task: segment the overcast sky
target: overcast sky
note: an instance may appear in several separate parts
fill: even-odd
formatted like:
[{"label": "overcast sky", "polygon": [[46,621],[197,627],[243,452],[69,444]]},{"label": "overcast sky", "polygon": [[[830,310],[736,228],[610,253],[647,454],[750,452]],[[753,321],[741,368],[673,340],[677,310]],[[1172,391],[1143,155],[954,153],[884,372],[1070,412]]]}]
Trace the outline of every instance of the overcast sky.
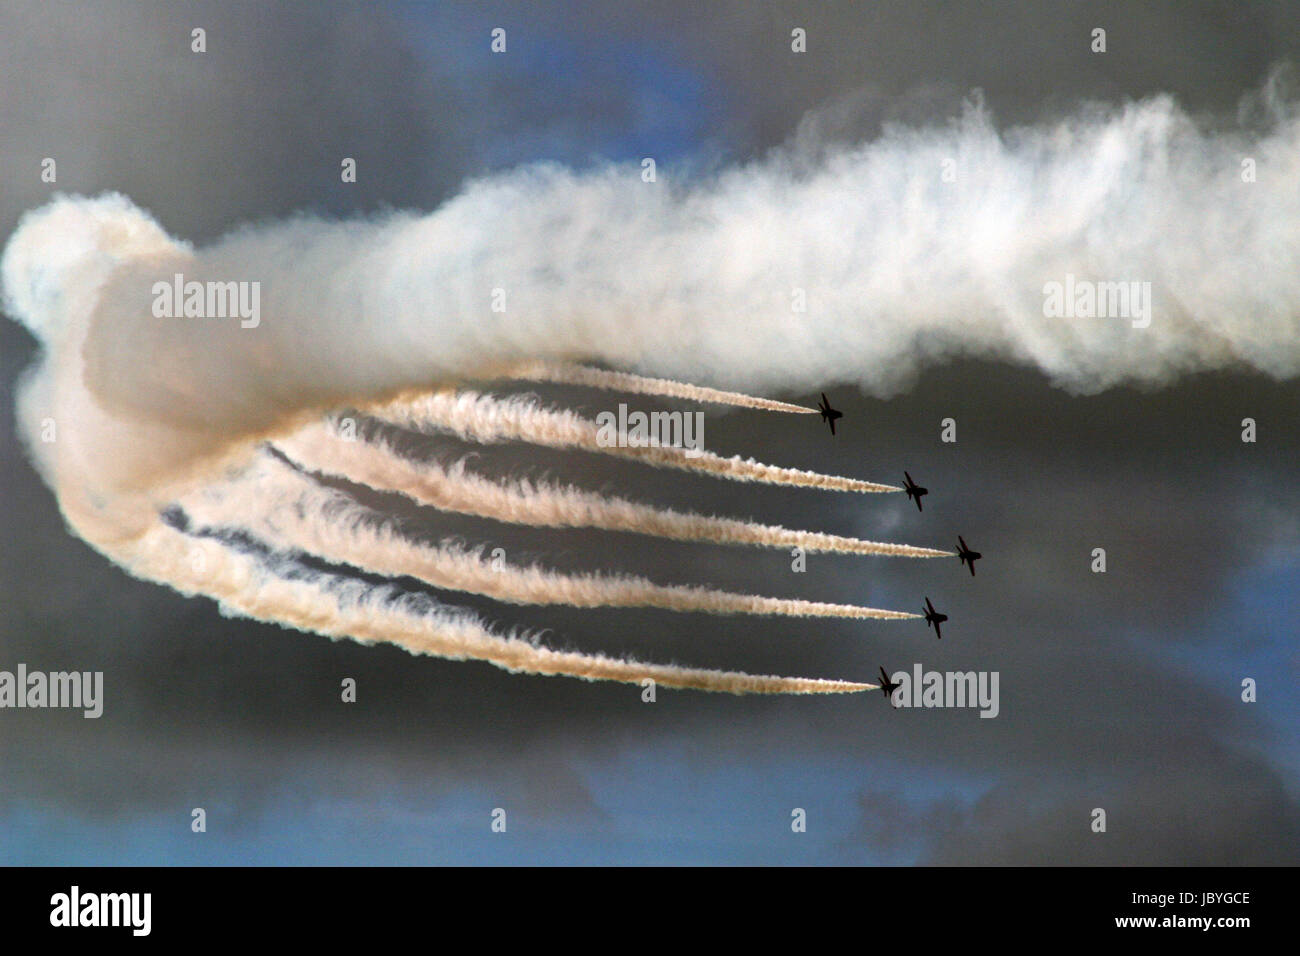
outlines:
[{"label": "overcast sky", "polygon": [[[881,399],[844,380],[824,383],[845,416],[834,439],[817,420],[706,408],[709,448],[786,465],[897,483],[905,467],[932,491],[921,514],[906,500],[747,486],[518,445],[481,450],[479,468],[560,477],[659,504],[948,549],[959,532],[985,555],[974,580],[953,562],[814,555],[797,575],[786,554],[507,526],[380,502],[432,537],[448,533],[567,569],[619,568],[661,580],[914,610],[926,594],[951,618],[939,643],[921,622],[777,621],[640,611],[516,607],[462,595],[439,595],[505,626],[544,628],[550,644],[752,672],[872,679],[877,668],[999,671],[1002,712],[990,721],[969,710],[891,711],[879,695],[775,700],[665,691],[647,705],[634,687],[524,676],[221,617],[214,603],[132,579],[69,533],[15,432],[13,394],[38,345],[20,324],[1,322],[0,668],[104,670],[107,703],[99,721],[60,711],[0,711],[0,859],[7,863],[346,862],[1295,863],[1300,855],[1300,653],[1294,621],[1300,568],[1299,384],[1237,369],[1187,375],[1170,385],[1070,395],[1034,368],[957,355],[929,362],[903,392]],[[578,169],[654,155],[674,176],[700,176],[769,154],[876,138],[886,123],[943,124],[979,86],[998,124],[1048,123],[1092,100],[1115,103],[1165,92],[1210,126],[1245,121],[1271,69],[1300,60],[1300,7],[1284,4],[818,3],[804,4],[270,4],[261,6],[8,3],[0,14],[0,234],[58,191],[123,191],[178,237],[200,245],[242,225],[307,211],[334,217],[437,208],[470,180],[542,160]],[[589,390],[539,386],[537,393],[594,415],[615,399]],[[487,53],[493,26],[509,30],[505,60]],[[791,27],[808,29],[809,54],[790,58]],[[358,183],[338,181],[342,155],[358,157]],[[1104,59],[1088,51],[1093,26],[1108,30]],[[57,188],[38,178],[45,156],[58,159]],[[192,27],[207,29],[208,53],[189,52]],[[490,833],[492,808],[508,810],[508,834]],[[357,679],[358,703],[339,703],[339,682]],[[207,809],[208,833],[190,833],[191,808]],[[957,419],[958,442],[940,442],[940,420]],[[1257,443],[1241,442],[1242,418],[1260,423]],[[807,833],[790,832],[794,807],[808,811]],[[1089,830],[1094,807],[1107,809],[1107,833]],[[1258,703],[1239,700],[1246,677],[1258,681]],[[1107,573],[1090,572],[1095,547],[1107,549]],[[451,440],[425,440],[429,455],[457,449]]]}]

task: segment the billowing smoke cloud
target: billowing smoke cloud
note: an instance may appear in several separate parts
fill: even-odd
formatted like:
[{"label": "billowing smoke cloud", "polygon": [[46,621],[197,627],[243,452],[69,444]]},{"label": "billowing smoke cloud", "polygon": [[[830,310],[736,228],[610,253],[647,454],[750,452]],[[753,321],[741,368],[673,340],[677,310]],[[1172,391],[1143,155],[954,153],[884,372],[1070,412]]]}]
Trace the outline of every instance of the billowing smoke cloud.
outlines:
[{"label": "billowing smoke cloud", "polygon": [[[1284,378],[1300,371],[1300,125],[1291,105],[1268,96],[1269,123],[1252,131],[1229,132],[1200,126],[1167,98],[1082,113],[1052,125],[999,132],[976,101],[955,124],[921,129],[890,128],[876,141],[852,147],[780,150],[764,160],[692,179],[667,165],[648,183],[638,167],[607,166],[581,175],[547,164],[476,182],[435,212],[339,223],[305,218],[240,231],[200,250],[174,239],[125,197],[62,198],[26,216],[4,253],[5,307],[40,338],[44,354],[23,385],[19,413],[29,447],[74,531],[136,574],[216,597],[233,610],[327,633],[375,638],[373,624],[356,633],[354,607],[351,591],[257,570],[237,547],[171,529],[160,519],[176,502],[246,471],[259,447],[343,408],[419,410],[462,380],[508,377],[526,363],[589,360],[645,373],[763,391],[802,389],[838,379],[882,391],[899,387],[924,362],[963,352],[1031,363],[1065,387],[1090,391],[1125,381],[1161,382],[1188,370],[1242,365]],[[158,295],[174,283],[250,283],[260,304],[253,318],[159,315]],[[1112,314],[1051,317],[1049,289],[1103,287],[1130,282],[1150,291],[1144,322]],[[392,620],[386,639],[408,634],[407,647],[487,658],[518,669],[559,672],[490,643],[414,637],[429,621]],[[218,587],[185,565],[186,556],[224,567]],[[541,409],[528,406],[528,429],[505,437],[542,440]],[[404,421],[447,425],[454,409]],[[581,677],[613,673],[586,658]],[[434,615],[456,634],[459,618]]]}]

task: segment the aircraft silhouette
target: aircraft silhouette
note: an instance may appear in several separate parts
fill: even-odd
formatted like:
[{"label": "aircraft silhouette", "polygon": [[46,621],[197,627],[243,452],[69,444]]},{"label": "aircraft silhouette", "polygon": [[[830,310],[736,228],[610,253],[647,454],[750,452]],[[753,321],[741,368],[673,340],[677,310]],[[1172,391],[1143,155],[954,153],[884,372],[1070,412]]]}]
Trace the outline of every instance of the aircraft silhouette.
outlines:
[{"label": "aircraft silhouette", "polygon": [[925,602],[924,615],[928,628],[932,623],[938,639],[942,637],[940,627],[941,623],[948,620],[948,615],[937,612],[934,608],[930,600],[927,595]]},{"label": "aircraft silhouette", "polygon": [[915,484],[909,473],[905,471],[905,488],[906,496],[910,499],[914,499],[918,507],[918,511],[923,511],[921,499],[924,495],[928,494],[928,489]]},{"label": "aircraft silhouette", "polygon": [[975,574],[974,562],[982,557],[981,553],[970,550],[962,538],[959,534],[959,549],[958,554],[960,562],[968,565],[972,576]]},{"label": "aircraft silhouette", "polygon": [[880,688],[889,702],[896,708],[898,706],[893,703],[892,696],[897,689],[902,686],[901,683],[893,683],[885,672],[883,666],[879,668],[881,680]]},{"label": "aircraft silhouette", "polygon": [[842,412],[832,408],[824,392],[822,392],[819,407],[821,417],[829,426],[833,436],[835,433],[835,421],[843,416]]}]

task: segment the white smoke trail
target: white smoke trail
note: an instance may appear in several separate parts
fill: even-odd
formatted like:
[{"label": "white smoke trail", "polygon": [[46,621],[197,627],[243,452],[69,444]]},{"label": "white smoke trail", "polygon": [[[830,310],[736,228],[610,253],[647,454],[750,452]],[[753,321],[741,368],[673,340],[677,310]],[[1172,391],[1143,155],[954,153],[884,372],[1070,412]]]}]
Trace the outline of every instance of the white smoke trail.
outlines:
[{"label": "white smoke trail", "polygon": [[275,447],[302,468],[355,482],[377,490],[402,494],[420,505],[512,523],[550,527],[584,527],[638,533],[677,540],[781,548],[798,547],[809,553],[823,552],[904,557],[951,557],[953,552],[901,544],[869,541],[855,538],[659,508],[566,486],[531,483],[517,479],[501,483],[468,473],[462,462],[447,469],[435,463],[415,463],[401,456],[382,437],[365,441],[344,438],[325,423],[313,423],[276,442]]},{"label": "white smoke trail", "polygon": [[188,594],[201,594],[217,599],[224,612],[336,638],[347,637],[362,643],[389,642],[414,653],[460,660],[482,660],[511,672],[639,684],[648,679],[664,687],[744,694],[813,694],[850,693],[876,689],[876,685],[844,681],[763,675],[645,663],[579,652],[551,650],[519,637],[494,635],[468,613],[389,589],[372,587],[355,580],[300,569],[291,577],[268,570],[262,562],[209,538],[188,536],[158,523],[114,556],[134,573]]},{"label": "white smoke trail", "polygon": [[730,405],[752,409],[804,414],[816,414],[818,409],[748,395],[741,393],[703,387],[661,378],[653,378],[573,364],[535,361],[521,365],[511,371],[511,377],[519,380],[587,386],[607,390],[679,398],[699,402]]},{"label": "white smoke trail", "polygon": [[513,440],[559,448],[571,448],[633,459],[656,467],[669,467],[731,480],[776,484],[850,492],[898,492],[899,487],[765,464],[736,456],[726,458],[704,451],[689,454],[686,448],[664,446],[635,447],[624,444],[620,436],[603,434],[602,427],[572,412],[542,408],[533,398],[521,397],[499,399],[469,391],[439,390],[363,407],[365,413],[385,422],[420,431],[445,431],[476,442],[489,443]]},{"label": "white smoke trail", "polygon": [[293,550],[389,577],[410,576],[438,588],[482,594],[502,601],[527,604],[560,604],[576,607],[657,607],[672,611],[889,620],[917,619],[917,614],[856,606],[732,593],[696,586],[666,586],[628,575],[568,575],[534,566],[522,567],[484,559],[481,555],[447,543],[429,547],[406,538],[384,516],[302,476],[283,463],[263,455],[236,479],[207,487],[178,501],[192,523],[205,530],[231,529],[249,533],[277,550]]}]

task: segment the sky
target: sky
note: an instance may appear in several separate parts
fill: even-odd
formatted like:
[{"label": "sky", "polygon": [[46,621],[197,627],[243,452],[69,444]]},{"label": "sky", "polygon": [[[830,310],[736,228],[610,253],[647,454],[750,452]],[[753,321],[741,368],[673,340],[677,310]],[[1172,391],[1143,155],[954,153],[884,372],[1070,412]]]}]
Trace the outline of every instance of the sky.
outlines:
[{"label": "sky", "polygon": [[[1234,361],[1090,389],[1011,350],[919,348],[909,376],[881,379],[826,316],[827,338],[840,355],[814,387],[818,357],[775,356],[800,368],[780,397],[811,404],[822,387],[845,414],[833,439],[816,419],[706,407],[709,447],[721,453],[897,483],[905,467],[931,490],[922,513],[900,496],[855,496],[731,483],[518,444],[474,449],[440,437],[416,443],[429,456],[471,451],[485,473],[545,475],[667,506],[948,549],[959,532],[985,555],[974,580],[953,562],[812,554],[799,574],[786,554],[569,530],[516,528],[375,499],[433,539],[449,534],[572,571],[617,568],[663,580],[910,610],[927,595],[951,617],[940,643],[920,622],[806,621],[508,605],[468,595],[439,595],[506,627],[539,628],[550,645],[754,672],[871,679],[877,668],[999,671],[1001,713],[989,721],[970,710],[891,710],[878,695],[758,699],[665,690],[649,705],[635,687],[526,676],[222,616],[215,603],[132,578],[72,534],[20,438],[14,399],[42,343],[17,321],[1,322],[0,668],[103,670],[107,703],[98,721],[59,711],[0,711],[0,859],[7,863],[241,864],[1294,864],[1300,844],[1300,662],[1295,625],[1300,536],[1294,466],[1300,448],[1297,380]],[[1250,122],[1261,87],[1300,56],[1296,9],[1287,5],[836,3],[761,5],[270,4],[240,11],[209,4],[8,4],[0,17],[0,235],[54,195],[122,191],[173,235],[201,247],[233,231],[306,212],[329,220],[441,209],[472,185],[539,163],[581,175],[654,155],[668,183],[712,183],[727,170],[800,163],[907,128],[948,124],[978,86],[999,130],[1164,94],[1209,129]],[[1257,263],[1259,284],[1295,302],[1296,221],[1270,221],[1277,259]],[[537,395],[594,416],[617,398],[582,388],[537,385]],[[774,386],[781,360],[746,377],[743,363],[716,369],[717,384]],[[653,365],[689,369],[688,349],[668,341]],[[789,56],[790,26],[808,29],[809,53]],[[488,53],[489,30],[508,28],[508,54]],[[358,183],[339,182],[341,155],[358,158]],[[1105,58],[1087,49],[1093,26],[1107,27]],[[39,180],[44,156],[58,158],[58,187]],[[209,53],[190,53],[189,30],[207,29]],[[1242,418],[1259,422],[1258,442],[1241,442]],[[357,680],[357,703],[339,701],[342,679]],[[207,832],[190,832],[192,808],[207,810]],[[1258,702],[1240,701],[1245,677],[1258,681]],[[959,440],[940,442],[940,421],[952,417]],[[1090,570],[1095,547],[1107,549],[1107,573]],[[1107,809],[1107,833],[1090,829],[1095,807]],[[507,810],[507,832],[490,830],[493,809]],[[791,831],[793,809],[806,810],[807,832]]]}]

